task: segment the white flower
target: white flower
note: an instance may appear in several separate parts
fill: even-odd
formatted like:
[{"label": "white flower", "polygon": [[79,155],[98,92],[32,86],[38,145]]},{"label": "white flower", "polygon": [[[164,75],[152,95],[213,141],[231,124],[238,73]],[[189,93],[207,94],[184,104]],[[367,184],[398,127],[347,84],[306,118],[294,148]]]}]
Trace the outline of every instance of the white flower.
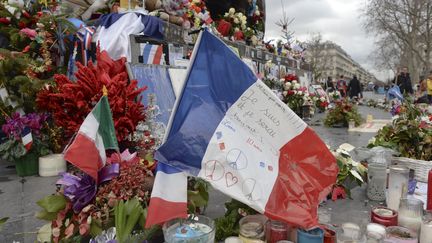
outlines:
[{"label": "white flower", "polygon": [[241,27],[244,31],[246,29],[246,25],[242,24]]},{"label": "white flower", "polygon": [[[247,27],[247,30],[250,31],[252,29],[249,27]],[[285,79],[281,79],[281,81],[283,80]]]},{"label": "white flower", "polygon": [[247,17],[246,16],[242,16],[241,19],[244,23],[245,22],[247,21]]},{"label": "white flower", "polygon": [[283,91],[283,96],[287,96],[288,92],[287,91]]},{"label": "white flower", "polygon": [[234,30],[234,32],[236,32],[240,31],[240,30],[237,26]]},{"label": "white flower", "polygon": [[229,10],[229,14],[235,14],[235,9],[234,8],[230,8]]},{"label": "white flower", "polygon": [[321,96],[323,97],[320,97],[320,101],[324,102],[326,100],[325,97]]},{"label": "white flower", "polygon": [[238,15],[239,18],[241,19],[243,17],[243,13],[239,12]]},{"label": "white flower", "polygon": [[296,83],[294,85],[294,89],[299,89],[301,87],[300,84]]},{"label": "white flower", "polygon": [[260,13],[258,9],[255,11],[255,15],[257,16],[260,16]]},{"label": "white flower", "polygon": [[294,84],[298,83],[297,80],[293,80],[292,83]]},{"label": "white flower", "polygon": [[240,22],[238,18],[234,18],[234,22],[235,24],[239,24]]},{"label": "white flower", "polygon": [[229,13],[226,13],[225,12],[224,17],[228,17],[229,15]]},{"label": "white flower", "polygon": [[298,91],[297,94],[302,95],[304,93],[302,91]]}]

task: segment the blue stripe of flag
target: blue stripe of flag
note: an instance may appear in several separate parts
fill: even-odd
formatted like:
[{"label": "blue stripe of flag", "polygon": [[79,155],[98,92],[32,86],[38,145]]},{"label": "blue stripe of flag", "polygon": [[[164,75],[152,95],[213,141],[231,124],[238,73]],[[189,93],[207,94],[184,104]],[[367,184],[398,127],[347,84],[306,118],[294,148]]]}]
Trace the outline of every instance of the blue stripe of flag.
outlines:
[{"label": "blue stripe of flag", "polygon": [[143,52],[143,60],[144,64],[149,64],[149,61],[151,50],[153,46],[154,45],[149,44],[145,44]]}]

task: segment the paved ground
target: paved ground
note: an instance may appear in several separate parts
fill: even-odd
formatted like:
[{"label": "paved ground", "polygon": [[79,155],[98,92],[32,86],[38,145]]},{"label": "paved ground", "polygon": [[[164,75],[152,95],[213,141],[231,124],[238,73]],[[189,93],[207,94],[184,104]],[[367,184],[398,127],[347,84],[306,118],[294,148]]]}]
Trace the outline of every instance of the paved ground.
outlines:
[{"label": "paved ground", "polygon": [[[24,179],[16,176],[14,168],[9,168],[10,164],[0,161],[0,217],[11,217],[5,225],[0,233],[0,242],[6,243],[16,241],[21,242],[35,242],[37,229],[45,223],[34,218],[34,214],[39,210],[35,202],[46,195],[55,191],[55,185],[56,177],[43,178],[41,177],[27,177]],[[362,218],[367,220],[370,204],[365,206],[364,201],[365,197],[363,188],[358,188],[353,191],[353,196],[354,200],[340,200],[336,202],[329,202],[323,207],[319,209],[323,220],[335,223],[345,222],[346,218]],[[326,143],[334,147],[346,142],[350,143],[355,146],[365,146],[367,142],[374,134],[348,132],[346,128],[327,128],[321,125],[312,127]],[[212,217],[217,217],[224,214],[224,203],[230,199],[217,191],[211,191],[210,205],[205,213]],[[358,108],[365,118],[367,114],[371,114],[377,119],[390,119],[390,114],[381,110],[362,106]],[[313,118],[312,123],[323,118],[325,114],[318,114]],[[365,97],[381,98],[382,97],[366,92]]]}]

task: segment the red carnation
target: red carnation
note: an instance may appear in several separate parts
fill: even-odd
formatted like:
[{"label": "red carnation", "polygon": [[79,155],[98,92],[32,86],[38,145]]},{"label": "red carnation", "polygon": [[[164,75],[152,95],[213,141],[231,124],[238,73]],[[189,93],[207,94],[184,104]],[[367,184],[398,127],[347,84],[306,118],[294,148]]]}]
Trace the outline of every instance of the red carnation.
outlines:
[{"label": "red carnation", "polygon": [[20,21],[18,24],[20,30],[21,29],[26,28],[26,24],[24,22]]},{"label": "red carnation", "polygon": [[225,37],[228,36],[231,29],[231,23],[228,22],[224,20],[220,20],[218,24],[218,25],[217,29],[220,34]]},{"label": "red carnation", "polygon": [[287,94],[288,92],[288,95],[292,95],[296,93],[292,90],[288,90]]},{"label": "red carnation", "polygon": [[10,20],[4,17],[0,18],[0,23],[3,24],[7,25],[10,24]]}]

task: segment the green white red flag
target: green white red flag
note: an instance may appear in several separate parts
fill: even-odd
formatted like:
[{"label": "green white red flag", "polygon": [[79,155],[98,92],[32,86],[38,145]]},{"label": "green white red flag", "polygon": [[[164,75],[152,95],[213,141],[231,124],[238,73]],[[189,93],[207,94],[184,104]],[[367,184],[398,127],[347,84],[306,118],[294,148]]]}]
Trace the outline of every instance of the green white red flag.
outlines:
[{"label": "green white red flag", "polygon": [[68,161],[98,181],[98,171],[106,164],[106,149],[113,149],[118,151],[118,147],[112,115],[108,101],[107,96],[104,95],[85,119],[72,143],[64,150],[64,157],[66,161]]}]

